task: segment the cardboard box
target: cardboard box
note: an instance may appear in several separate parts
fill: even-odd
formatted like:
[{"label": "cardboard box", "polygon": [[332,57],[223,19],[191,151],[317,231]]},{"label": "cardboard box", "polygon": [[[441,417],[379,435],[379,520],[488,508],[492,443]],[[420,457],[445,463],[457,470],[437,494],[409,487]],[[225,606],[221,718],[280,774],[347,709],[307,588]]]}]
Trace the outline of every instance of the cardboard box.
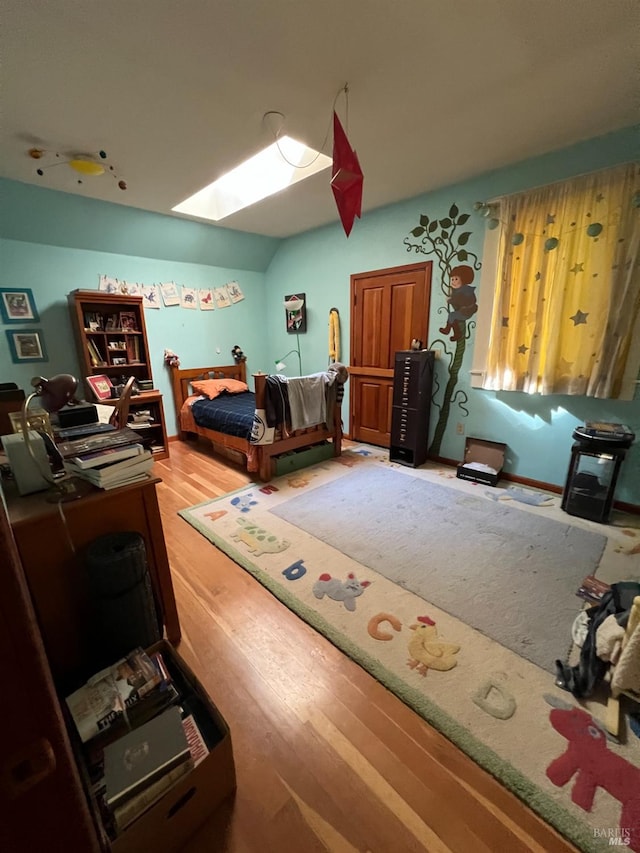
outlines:
[{"label": "cardboard box", "polygon": [[[503,465],[507,445],[503,443],[468,437],[465,444],[464,460],[457,466],[457,477],[463,479],[495,486],[498,482]],[[495,474],[467,467],[466,464],[473,462],[483,463],[495,469],[497,473]]]},{"label": "cardboard box", "polygon": [[[184,848],[186,841],[195,833],[211,814],[237,787],[230,732],[226,722],[195,676],[169,643],[163,640],[149,648],[148,652],[161,652],[166,665],[179,688],[193,691],[199,701],[200,714],[196,714],[196,721],[210,749],[208,756],[195,768],[178,782],[156,803],[111,843],[111,853],[176,853]],[[209,739],[218,740],[211,746]]]}]

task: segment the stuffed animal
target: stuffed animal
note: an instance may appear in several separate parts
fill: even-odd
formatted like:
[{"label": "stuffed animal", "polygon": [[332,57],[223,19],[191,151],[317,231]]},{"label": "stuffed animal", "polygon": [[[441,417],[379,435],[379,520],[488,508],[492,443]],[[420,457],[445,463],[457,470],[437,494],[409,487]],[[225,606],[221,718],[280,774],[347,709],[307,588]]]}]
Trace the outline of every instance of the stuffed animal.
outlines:
[{"label": "stuffed animal", "polygon": [[246,356],[238,345],[236,345],[232,348],[231,353],[236,364],[238,364],[246,361]]}]

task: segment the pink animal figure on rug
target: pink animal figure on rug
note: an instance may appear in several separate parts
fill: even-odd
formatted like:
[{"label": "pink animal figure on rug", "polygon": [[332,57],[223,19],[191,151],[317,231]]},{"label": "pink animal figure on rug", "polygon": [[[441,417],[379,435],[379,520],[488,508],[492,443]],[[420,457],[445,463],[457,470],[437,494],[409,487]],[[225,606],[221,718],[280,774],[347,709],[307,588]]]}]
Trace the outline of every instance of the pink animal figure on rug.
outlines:
[{"label": "pink animal figure on rug", "polygon": [[631,849],[640,853],[640,769],[608,749],[605,733],[584,710],[576,708],[570,710],[554,709],[550,712],[550,721],[555,729],[569,741],[566,751],[548,766],[546,773],[551,782],[561,788],[577,773],[570,797],[572,801],[587,811],[591,811],[598,786],[621,803],[620,828]]}]

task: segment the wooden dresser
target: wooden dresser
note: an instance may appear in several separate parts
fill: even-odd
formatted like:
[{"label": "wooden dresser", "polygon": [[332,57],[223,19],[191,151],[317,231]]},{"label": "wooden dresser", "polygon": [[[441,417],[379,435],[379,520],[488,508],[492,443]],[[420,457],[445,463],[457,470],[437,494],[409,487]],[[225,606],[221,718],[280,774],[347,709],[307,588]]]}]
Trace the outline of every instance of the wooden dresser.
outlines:
[{"label": "wooden dresser", "polygon": [[151,478],[143,482],[107,491],[95,489],[78,500],[60,504],[47,502],[47,492],[20,497],[12,481],[2,481],[10,522],[55,681],[60,686],[71,684],[82,674],[91,670],[88,639],[90,630],[86,573],[83,561],[84,550],[93,539],[104,534],[122,531],[135,531],[143,535],[154,593],[161,610],[168,640],[175,645],[180,640],[180,628],[156,492],[157,479]]}]

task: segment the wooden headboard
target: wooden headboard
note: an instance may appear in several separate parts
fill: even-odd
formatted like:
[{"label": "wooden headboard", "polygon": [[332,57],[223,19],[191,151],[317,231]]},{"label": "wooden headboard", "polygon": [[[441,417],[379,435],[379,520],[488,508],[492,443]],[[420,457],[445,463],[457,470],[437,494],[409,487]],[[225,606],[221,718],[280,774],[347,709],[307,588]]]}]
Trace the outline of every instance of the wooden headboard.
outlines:
[{"label": "wooden headboard", "polygon": [[180,411],[184,402],[192,392],[190,388],[191,382],[196,380],[230,378],[246,382],[246,368],[245,361],[234,365],[212,366],[183,369],[176,367],[171,367],[172,375],[172,387],[177,419],[179,424]]}]

